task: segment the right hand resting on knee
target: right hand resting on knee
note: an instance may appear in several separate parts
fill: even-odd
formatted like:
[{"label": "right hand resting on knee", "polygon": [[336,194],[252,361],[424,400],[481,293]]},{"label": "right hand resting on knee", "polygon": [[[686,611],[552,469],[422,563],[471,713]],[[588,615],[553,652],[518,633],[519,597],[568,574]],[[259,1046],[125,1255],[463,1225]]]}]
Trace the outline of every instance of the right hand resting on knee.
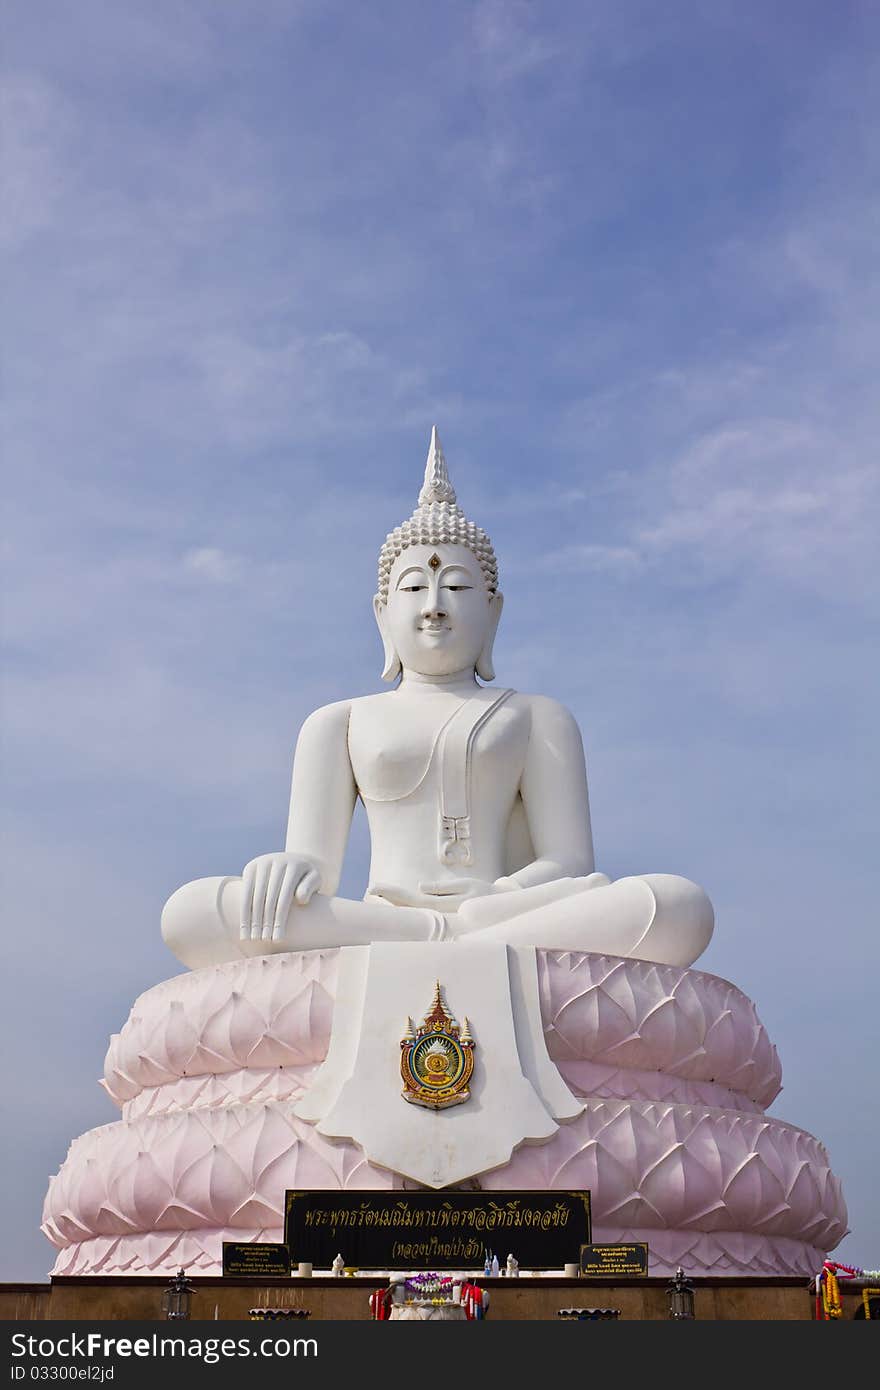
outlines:
[{"label": "right hand resting on knee", "polygon": [[317,865],[306,856],[294,853],[275,852],[258,856],[244,867],[242,878],[241,915],[240,939],[282,940],[284,936],[287,917],[293,904],[306,905],[320,886],[320,874]]}]

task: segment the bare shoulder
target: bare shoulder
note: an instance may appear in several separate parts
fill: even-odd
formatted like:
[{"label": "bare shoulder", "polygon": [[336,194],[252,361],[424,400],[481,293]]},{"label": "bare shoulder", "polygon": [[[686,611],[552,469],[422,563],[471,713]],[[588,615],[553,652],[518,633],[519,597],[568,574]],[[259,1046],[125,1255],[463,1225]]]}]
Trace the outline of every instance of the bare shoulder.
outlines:
[{"label": "bare shoulder", "polygon": [[388,702],[394,700],[396,691],[383,691],[350,698],[322,708],[310,716],[310,720],[318,719],[326,729],[341,729],[347,738],[352,729],[370,728],[374,723],[382,727],[394,706]]},{"label": "bare shoulder", "polygon": [[578,730],[578,725],[571,711],[560,702],[549,696],[529,694],[517,694],[515,698],[523,703],[528,709],[534,726],[541,729]]},{"label": "bare shoulder", "polygon": [[583,758],[583,742],[578,724],[570,710],[557,700],[543,695],[527,694],[516,697],[527,711],[530,724],[530,745],[533,757],[542,751],[552,754],[555,759]]},{"label": "bare shoulder", "polygon": [[376,720],[380,726],[389,716],[389,712],[394,706],[388,702],[395,700],[396,690],[389,690],[351,698],[346,703],[348,710],[348,722],[350,727],[370,727]]},{"label": "bare shoulder", "polygon": [[307,717],[300,730],[300,737],[310,741],[317,740],[331,739],[338,734],[344,735],[348,726],[352,705],[357,701],[343,700],[317,708]]},{"label": "bare shoulder", "polygon": [[351,711],[362,710],[368,711],[374,708],[388,707],[388,700],[393,701],[398,692],[396,688],[354,697],[345,702]]}]

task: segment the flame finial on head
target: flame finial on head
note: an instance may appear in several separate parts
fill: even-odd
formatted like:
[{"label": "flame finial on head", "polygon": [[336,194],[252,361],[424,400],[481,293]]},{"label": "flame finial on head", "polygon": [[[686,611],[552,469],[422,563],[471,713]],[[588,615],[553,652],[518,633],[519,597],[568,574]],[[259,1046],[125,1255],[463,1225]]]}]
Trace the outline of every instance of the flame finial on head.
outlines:
[{"label": "flame finial on head", "polygon": [[426,463],[424,481],[418,497],[418,506],[423,507],[435,503],[444,503],[455,506],[457,500],[455,491],[450,481],[445,458],[436,425],[432,429],[431,438]]},{"label": "flame finial on head", "polygon": [[467,518],[458,504],[456,494],[449,478],[446,462],[436,426],[432,430],[423,484],[419,494],[417,507],[410,518],[388,534],[379,555],[378,580],[378,597],[382,604],[387,603],[390,572],[397,557],[411,545],[459,544],[469,549],[478,561],[490,594],[494,594],[498,587],[497,563],[491,540],[483,530]]}]

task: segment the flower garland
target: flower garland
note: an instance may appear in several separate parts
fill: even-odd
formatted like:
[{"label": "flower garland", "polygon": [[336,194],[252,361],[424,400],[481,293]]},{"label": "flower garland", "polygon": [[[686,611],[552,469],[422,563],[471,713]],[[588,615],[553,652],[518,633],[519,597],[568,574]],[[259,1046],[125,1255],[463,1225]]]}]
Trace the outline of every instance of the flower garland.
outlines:
[{"label": "flower garland", "polygon": [[[837,1320],[842,1317],[843,1309],[839,1279],[880,1280],[880,1271],[863,1269],[859,1267],[846,1265],[836,1261],[826,1260],[821,1271],[815,1278],[816,1320]],[[869,1290],[865,1289],[862,1296],[866,1317],[869,1317]]]},{"label": "flower garland", "polygon": [[405,1280],[404,1286],[407,1302],[418,1301],[439,1305],[453,1302],[453,1279],[448,1276],[442,1276],[436,1273],[421,1273]]},{"label": "flower garland", "polygon": [[820,1277],[821,1295],[821,1320],[833,1320],[840,1319],[842,1315],[842,1302],[840,1297],[839,1284],[835,1271],[829,1267],[825,1266]]},{"label": "flower garland", "polygon": [[833,1270],[838,1277],[880,1280],[880,1270],[872,1270],[849,1266],[836,1261],[826,1260],[823,1268]]}]

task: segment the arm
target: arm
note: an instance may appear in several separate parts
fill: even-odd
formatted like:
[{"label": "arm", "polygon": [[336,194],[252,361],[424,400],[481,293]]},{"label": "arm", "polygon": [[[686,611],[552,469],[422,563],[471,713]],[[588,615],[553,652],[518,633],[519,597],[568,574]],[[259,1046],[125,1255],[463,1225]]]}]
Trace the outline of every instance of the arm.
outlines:
[{"label": "arm", "polygon": [[261,855],[246,865],[242,875],[241,938],[283,940],[287,918],[294,903],[305,906],[317,891],[331,896],[338,886],[357,792],[348,754],[347,740],[350,705],[346,700],[315,711],[303,724],[297,743],[294,761],[286,851]]},{"label": "arm", "polygon": [[525,888],[562,878],[586,876],[594,871],[594,864],[585,758],[579,729],[571,713],[553,699],[532,697],[530,740],[520,787],[536,859],[509,877],[498,881],[497,887]]},{"label": "arm", "polygon": [[339,882],[357,793],[348,750],[349,701],[342,701],[316,710],[303,724],[297,743],[293,768],[286,851],[308,858],[315,864],[320,876],[320,892],[329,896],[336,892]]}]

